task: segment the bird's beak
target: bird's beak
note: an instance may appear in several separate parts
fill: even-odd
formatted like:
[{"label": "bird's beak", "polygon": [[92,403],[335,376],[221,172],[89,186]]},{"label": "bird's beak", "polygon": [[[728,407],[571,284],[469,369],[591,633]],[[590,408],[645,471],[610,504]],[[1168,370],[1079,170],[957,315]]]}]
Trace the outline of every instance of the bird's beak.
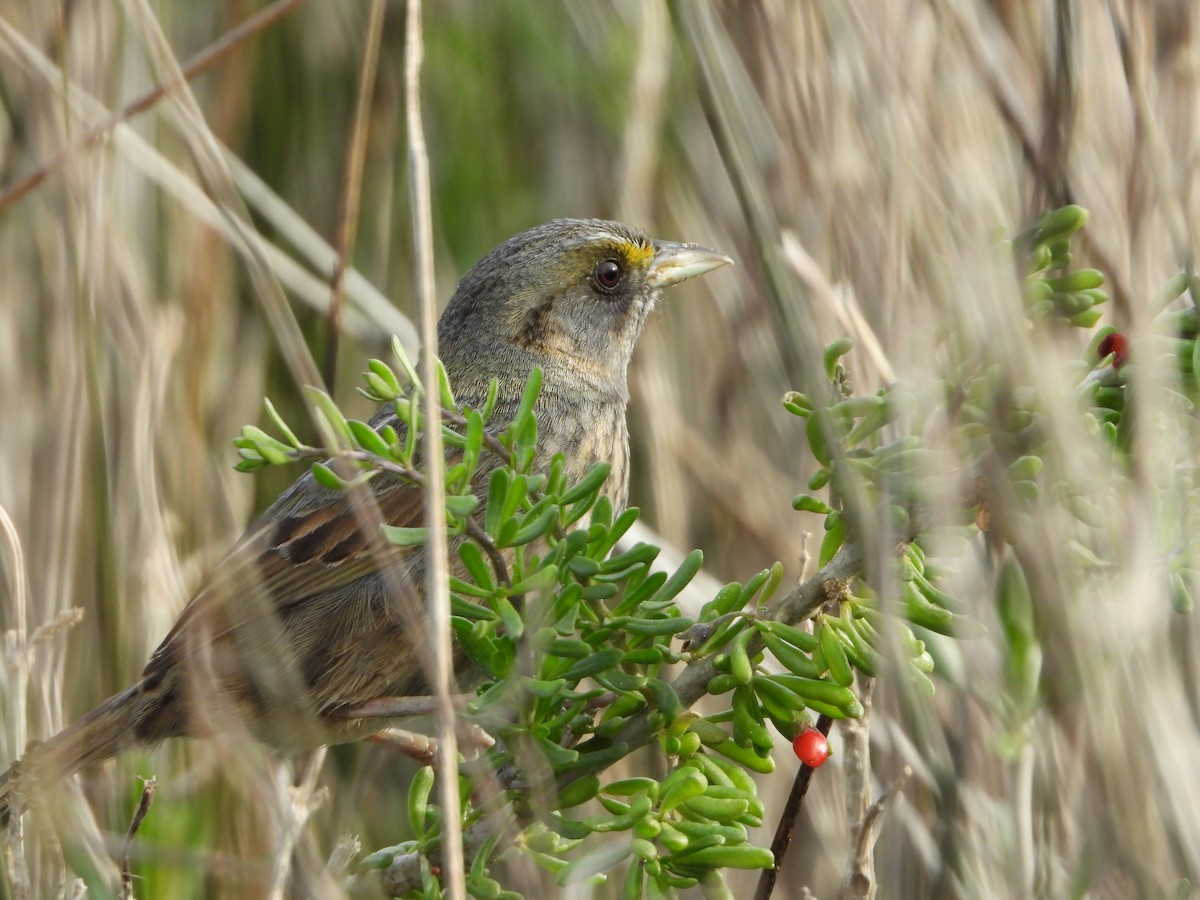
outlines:
[{"label": "bird's beak", "polygon": [[648,272],[647,283],[651,288],[659,288],[675,284],[706,273],[721,266],[733,264],[733,259],[721,252],[697,244],[656,241],[654,245],[655,253]]}]

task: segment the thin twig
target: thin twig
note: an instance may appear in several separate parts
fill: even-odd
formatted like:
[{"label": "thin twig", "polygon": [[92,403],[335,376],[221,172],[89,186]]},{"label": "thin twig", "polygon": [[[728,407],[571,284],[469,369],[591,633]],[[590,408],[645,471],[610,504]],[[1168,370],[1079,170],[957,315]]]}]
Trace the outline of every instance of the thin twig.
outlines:
[{"label": "thin twig", "polygon": [[421,312],[422,374],[425,385],[426,434],[425,441],[427,466],[426,509],[429,537],[426,547],[427,598],[433,653],[433,686],[438,705],[439,792],[443,810],[442,877],[450,900],[463,900],[466,895],[457,765],[456,713],[451,694],[453,655],[449,617],[448,574],[448,550],[445,532],[444,463],[441,428],[431,426],[441,419],[438,391],[436,309],[432,249],[432,221],[428,159],[424,139],[420,100],[420,70],[423,53],[420,0],[408,0],[405,48],[405,101],[413,225],[415,286]]},{"label": "thin twig", "polygon": [[[483,444],[504,464],[511,464],[513,457],[511,450],[507,447],[491,432],[484,428],[483,433]],[[468,423],[466,417],[457,411],[443,408],[441,412],[443,420],[461,428],[467,427]]]},{"label": "thin twig", "polygon": [[874,898],[877,885],[874,872],[873,851],[882,822],[882,815],[890,801],[902,791],[912,774],[912,768],[905,766],[896,781],[867,808],[853,838],[853,846],[851,851],[852,863],[844,881],[840,897],[845,898]]},{"label": "thin twig", "polygon": [[370,107],[375,82],[385,8],[384,0],[372,0],[367,26],[353,122],[343,181],[335,246],[337,257],[331,280],[330,302],[324,372],[326,386],[332,391],[335,379],[345,278],[348,262],[353,253],[361,195],[362,177],[369,129]]},{"label": "thin twig", "polygon": [[737,86],[749,81],[742,63],[719,24],[712,4],[672,0],[669,6],[682,41],[698,77],[698,99],[747,226],[747,232],[755,247],[763,281],[763,296],[778,327],[770,332],[786,365],[800,367],[801,385],[823,383],[819,368],[820,348],[809,322],[802,321],[799,311],[807,307],[779,256],[778,241],[780,229],[776,210],[759,174],[767,163],[759,157],[758,149],[763,143],[760,130],[771,127],[762,115],[752,117],[752,111],[739,101]]},{"label": "thin twig", "polygon": [[9,697],[10,726],[9,734],[13,736],[14,752],[20,752],[26,743],[27,725],[26,694],[29,674],[28,641],[28,596],[26,567],[19,533],[6,508],[0,503],[0,532],[9,548],[11,566],[10,579],[13,601],[13,613],[14,627],[7,637],[9,657],[6,661],[13,669],[14,681]]},{"label": "thin twig", "polygon": [[[426,735],[395,727],[388,727],[372,734],[366,740],[400,753],[425,765],[436,765],[438,757],[438,741]],[[495,745],[495,739],[479,726],[463,722],[461,729],[460,744],[470,756],[477,756],[479,752],[489,749]]]},{"label": "thin twig", "polygon": [[151,64],[164,85],[174,123],[192,158],[201,184],[213,197],[223,218],[231,226],[236,241],[245,246],[248,265],[246,269],[255,297],[276,341],[283,359],[296,384],[320,386],[321,378],[287,298],[257,240],[257,232],[236,188],[222,149],[210,129],[148,0],[122,0],[131,20],[138,28]]},{"label": "thin twig", "polygon": [[475,519],[469,517],[464,519],[465,530],[472,540],[482,548],[488,556],[495,575],[499,582],[507,587],[511,587],[512,584],[504,557],[492,539],[484,530]]},{"label": "thin twig", "polygon": [[850,823],[851,847],[839,895],[842,900],[852,897],[866,899],[874,896],[876,885],[873,850],[875,840],[863,841],[862,837],[868,825],[871,806],[872,770],[870,750],[870,723],[875,679],[861,676],[856,682],[859,687],[858,696],[864,711],[859,719],[846,720],[841,726],[842,768],[845,778],[845,804],[847,819]]},{"label": "thin twig", "polygon": [[[69,609],[36,628],[31,636],[28,632],[28,578],[23,548],[19,532],[5,507],[0,503],[0,534],[9,548],[10,578],[14,627],[3,634],[4,666],[6,670],[0,682],[7,691],[9,702],[9,732],[12,742],[9,748],[13,755],[23,752],[28,736],[27,694],[34,648],[52,634],[79,621],[83,611],[78,608]],[[0,831],[0,843],[3,849],[12,896],[18,900],[34,896],[27,857],[22,819],[19,813],[13,815]],[[15,774],[10,771],[7,786],[0,786],[0,790],[14,791]],[[19,810],[21,804],[18,799],[12,805]]]},{"label": "thin twig", "polygon": [[[769,900],[774,889],[779,870],[791,841],[794,829],[815,768],[802,764],[797,773],[788,798],[781,815],[771,847],[775,862],[773,868],[763,870],[760,874],[753,900]],[[832,724],[832,718],[821,714],[815,728],[827,737]]]},{"label": "thin twig", "polygon": [[[113,128],[155,104],[177,85],[177,80],[169,80],[158,84],[82,134],[48,161],[0,192],[0,212],[39,186],[51,175],[57,172],[76,154],[97,144]],[[245,40],[261,32],[290,12],[305,0],[275,0],[277,1],[247,19],[181,65],[182,80],[191,80],[225,58]]]},{"label": "thin twig", "polygon": [[[971,25],[956,4],[938,1],[935,6],[957,29],[959,38],[974,56],[982,78],[988,87],[999,115],[1017,140],[1027,166],[1043,192],[1059,194],[1067,202],[1076,202],[1077,193],[1065,169],[1056,170],[1046,151],[1046,142],[1038,139],[1029,113],[1020,106],[1017,94],[1010,85],[1011,76],[981,38],[981,30]],[[1122,315],[1129,315],[1131,292],[1109,252],[1098,244],[1092,231],[1086,229],[1077,236],[1097,266],[1106,273],[1114,308]]]},{"label": "thin twig", "polygon": [[290,776],[292,766],[281,764],[275,768],[276,784],[283,794],[281,808],[286,817],[283,822],[279,842],[272,855],[273,868],[268,900],[281,900],[286,896],[292,859],[295,854],[298,841],[310,816],[327,801],[329,792],[327,787],[318,787],[319,776],[328,751],[328,747],[322,746],[314,750],[308,759],[298,784],[281,783],[281,779]]},{"label": "thin twig", "polygon": [[424,734],[393,727],[382,729],[367,737],[367,741],[396,752],[423,765],[432,765],[436,763],[438,752],[438,741]]},{"label": "thin twig", "polygon": [[140,800],[128,827],[123,846],[121,865],[121,900],[130,900],[134,897],[130,855],[133,840],[148,812],[157,788],[157,777],[151,777],[145,781]]},{"label": "thin twig", "polygon": [[84,616],[84,611],[82,607],[71,607],[57,613],[52,617],[36,627],[28,638],[27,647],[27,653],[31,653],[41,644],[49,640],[62,631],[72,628],[81,622]]},{"label": "thin twig", "polygon": [[362,853],[361,839],[356,835],[344,833],[329,855],[324,872],[325,876],[332,882],[340,884],[344,882],[355,861],[361,857]]},{"label": "thin twig", "polygon": [[[112,144],[127,161],[160,187],[195,218],[218,233],[234,251],[252,262],[256,253],[265,259],[275,277],[296,297],[323,314],[328,306],[328,274],[319,279],[281,247],[245,227],[234,227],[229,211],[220,209],[196,181],[123,122],[112,128]],[[231,167],[237,186],[260,217],[290,243],[315,270],[331,274],[337,253],[303,219],[225,147],[220,148],[226,162]],[[107,108],[77,82],[63,80],[61,68],[0,16],[0,52],[56,94],[66,110],[83,125],[98,116],[109,116]],[[353,318],[346,316],[346,325],[365,335],[396,334],[407,348],[417,346],[415,327],[388,299],[356,270],[346,275],[346,294],[355,301]]]},{"label": "thin twig", "polygon": [[[421,696],[402,696],[376,697],[353,706],[334,709],[329,713],[330,717],[343,720],[370,718],[399,718],[428,715],[437,711],[438,697],[423,695]],[[474,699],[475,694],[455,694],[451,699],[458,706],[462,706]]]},{"label": "thin twig", "polygon": [[[1143,62],[1134,50],[1134,37],[1129,30],[1137,20],[1131,10],[1122,15],[1117,6],[1109,0],[1109,15],[1128,89],[1133,114],[1135,148],[1145,147],[1144,152],[1134,152],[1141,163],[1138,167],[1154,186],[1157,204],[1163,211],[1164,224],[1171,238],[1178,260],[1195,261],[1185,210],[1181,206],[1179,192],[1173,189],[1171,178],[1171,153],[1165,138],[1162,119],[1151,102]],[[1093,232],[1086,228],[1080,236],[1086,240]],[[1111,263],[1103,263],[1101,269],[1110,271]]]},{"label": "thin twig", "polygon": [[657,193],[653,188],[653,179],[660,155],[663,108],[671,62],[669,17],[661,0],[649,0],[640,4],[639,17],[636,33],[638,37],[637,60],[630,82],[619,164],[620,193],[617,205],[618,214],[627,222],[647,222],[652,212],[650,201]]}]

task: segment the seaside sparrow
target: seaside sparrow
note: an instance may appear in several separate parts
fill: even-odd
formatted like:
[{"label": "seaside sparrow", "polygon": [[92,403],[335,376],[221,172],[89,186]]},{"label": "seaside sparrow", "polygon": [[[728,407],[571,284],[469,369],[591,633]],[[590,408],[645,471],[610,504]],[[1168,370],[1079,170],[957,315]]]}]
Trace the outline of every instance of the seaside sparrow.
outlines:
[{"label": "seaside sparrow", "polygon": [[[357,497],[321,486],[307,473],[277,499],[202,584],[146,666],[141,681],[111,698],[56,736],[30,747],[0,785],[0,820],[9,817],[14,782],[47,785],[129,747],[241,727],[256,739],[289,752],[368,736],[388,723],[366,713],[373,701],[427,694],[421,659],[424,636],[424,550],[390,548],[379,537],[377,524],[423,525],[421,489],[381,476]],[[459,401],[480,407],[493,378],[500,386],[493,424],[501,428],[511,420],[531,369],[541,367],[544,379],[535,409],[539,425],[538,461],[563,453],[568,480],[575,481],[602,459],[613,463],[605,490],[616,508],[624,507],[628,487],[627,369],[636,341],[663,288],[732,262],[725,254],[700,246],[653,240],[641,231],[614,221],[560,219],[524,232],[499,245],[464,275],[439,322],[439,352]],[[372,419],[373,427],[396,423],[390,405]],[[482,467],[478,481],[483,492],[488,472]]]}]

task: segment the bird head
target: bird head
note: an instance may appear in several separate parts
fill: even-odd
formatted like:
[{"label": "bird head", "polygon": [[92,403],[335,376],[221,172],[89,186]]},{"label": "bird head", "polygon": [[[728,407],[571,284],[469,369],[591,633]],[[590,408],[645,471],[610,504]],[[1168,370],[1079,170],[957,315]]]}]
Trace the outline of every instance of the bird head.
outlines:
[{"label": "bird head", "polygon": [[640,230],[617,222],[591,219],[558,219],[516,235],[495,248],[463,277],[439,323],[439,349],[455,386],[482,387],[493,377],[522,382],[535,364],[549,372],[568,371],[592,388],[625,391],[625,372],[640,333],[663,288],[733,262],[726,254],[698,245],[655,240]]}]

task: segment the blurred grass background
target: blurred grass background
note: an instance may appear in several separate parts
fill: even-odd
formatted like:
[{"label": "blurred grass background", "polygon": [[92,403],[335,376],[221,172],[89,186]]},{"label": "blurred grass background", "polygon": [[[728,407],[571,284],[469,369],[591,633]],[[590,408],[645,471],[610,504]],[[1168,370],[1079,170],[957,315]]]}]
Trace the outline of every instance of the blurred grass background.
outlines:
[{"label": "blurred grass background", "polygon": [[[1200,876],[1196,620],[1171,614],[1154,537],[1173,527],[1186,547],[1195,423],[1151,444],[1130,488],[1073,427],[1064,364],[1082,354],[1086,334],[1030,335],[1016,281],[991,264],[993,242],[1068,199],[1093,210],[1082,259],[1110,275],[1110,318],[1137,343],[1151,332],[1150,295],[1196,256],[1200,11],[1190,0],[1080,2],[995,0],[698,2],[445,0],[425,9],[424,115],[432,169],[439,294],[497,241],[556,215],[622,217],[666,238],[699,241],[728,251],[740,264],[682,288],[652,320],[631,372],[635,503],[667,542],[705,550],[708,573],[727,581],[781,558],[797,578],[807,522],[788,503],[815,468],[779,398],[789,388],[818,391],[819,346],[846,333],[864,343],[847,310],[859,312],[883,352],[852,356],[858,388],[871,391],[896,378],[927,387],[965,359],[997,366],[1004,382],[1037,384],[1062,416],[1050,436],[1070,478],[1115,490],[1108,529],[1121,564],[1102,582],[1077,578],[1058,523],[1046,522],[1035,585],[1050,700],[1025,731],[1006,716],[1002,651],[991,637],[946,660],[953,679],[930,704],[881,689],[871,730],[879,790],[909,764],[916,774],[888,812],[878,851],[880,896],[1186,896],[1180,880]],[[0,503],[13,519],[27,577],[30,630],[77,606],[83,621],[45,636],[33,656],[26,725],[12,664],[5,669],[5,761],[134,679],[193,588],[287,477],[235,475],[231,439],[269,394],[291,421],[303,421],[298,394],[246,263],[187,187],[203,183],[192,148],[206,128],[295,215],[270,215],[261,189],[236,181],[258,231],[310,275],[308,294],[284,278],[298,323],[319,362],[329,338],[321,300],[329,265],[302,239],[296,219],[333,244],[369,2],[298,3],[297,8],[190,83],[204,123],[179,118],[164,100],[91,149],[77,150],[35,190],[0,212]],[[145,897],[261,896],[291,823],[288,792],[258,768],[231,775],[231,749],[180,741],[84,778],[96,822],[78,800],[65,802],[55,839],[43,824],[28,824],[30,877],[40,897],[61,893],[55,841],[61,840],[77,872],[109,872],[145,773],[162,780],[133,857]],[[160,78],[146,34],[156,19],[176,59],[188,59],[262,7],[252,2],[0,3],[0,185],[13,185]],[[334,395],[359,415],[368,411],[352,390],[366,357],[383,354],[399,319],[370,304],[370,285],[406,317],[413,313],[403,105],[403,3],[388,3],[373,101],[353,264],[368,286],[350,294]],[[316,896],[338,896],[340,875],[325,863],[344,833],[371,849],[402,838],[406,766],[381,749],[348,746],[332,753],[320,776],[330,798],[302,828],[295,881]],[[779,895],[836,893],[848,851],[842,779],[834,766],[821,770]],[[958,560],[960,591],[987,621],[991,595],[986,554],[972,550]],[[3,628],[19,625],[11,541],[4,551]],[[1156,489],[1177,489],[1185,512],[1167,516]],[[789,776],[780,770],[761,786],[780,805]]]}]

